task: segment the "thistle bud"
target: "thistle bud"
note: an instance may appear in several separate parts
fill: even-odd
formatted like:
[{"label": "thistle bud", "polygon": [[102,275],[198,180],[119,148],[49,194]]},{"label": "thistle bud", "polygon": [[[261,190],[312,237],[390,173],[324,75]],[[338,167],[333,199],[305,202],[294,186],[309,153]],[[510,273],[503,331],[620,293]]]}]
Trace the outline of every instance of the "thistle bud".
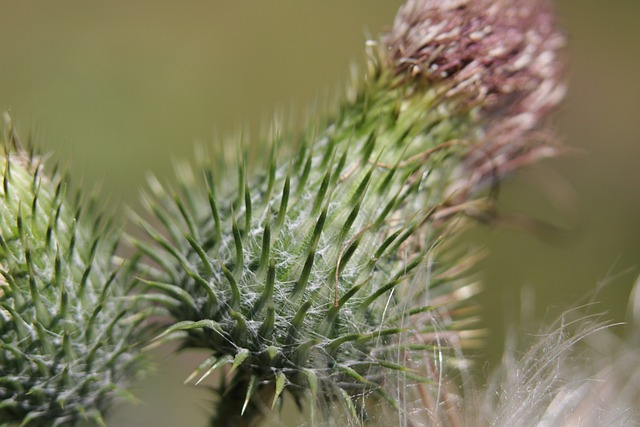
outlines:
[{"label": "thistle bud", "polygon": [[561,80],[563,64],[559,57],[566,40],[558,30],[550,3],[546,0],[409,0],[400,10],[393,27],[384,39],[389,49],[389,59],[398,75],[408,75],[416,81],[423,79],[433,86],[438,84],[447,85],[447,95],[451,97],[463,96],[464,102],[480,105],[485,114],[499,114],[502,118],[520,116],[523,128],[535,127],[563,97],[564,85]]},{"label": "thistle bud", "polygon": [[[411,1],[402,9],[392,32],[384,40],[388,49],[374,50],[366,77],[354,83],[353,95],[343,102],[335,116],[315,119],[306,135],[291,138],[279,128],[263,147],[254,146],[264,164],[249,164],[244,156],[232,167],[220,163],[196,169],[182,167],[177,192],[151,179],[147,208],[161,226],[159,230],[140,219],[152,243],[138,241],[138,248],[149,260],[145,281],[166,310],[168,320],[157,340],[178,339],[183,348],[203,348],[211,352],[190,378],[199,383],[212,372],[225,370],[213,425],[250,425],[289,394],[295,402],[330,419],[338,412],[354,424],[383,415],[380,407],[395,408],[394,422],[406,420],[410,396],[418,396],[438,423],[453,415],[439,407],[455,407],[455,394],[441,379],[449,368],[466,364],[460,349],[475,339],[473,307],[468,300],[479,288],[465,273],[471,263],[463,256],[451,256],[449,240],[465,225],[464,213],[483,209],[484,204],[474,187],[488,173],[473,162],[477,152],[483,152],[482,161],[507,167],[524,147],[520,137],[531,124],[502,136],[516,139],[503,160],[498,143],[489,137],[495,129],[515,123],[525,107],[533,105],[531,112],[538,119],[557,99],[547,99],[538,88],[555,74],[556,30],[538,24],[547,20],[542,3],[470,1],[464,2]],[[536,38],[538,25],[544,29],[544,37]],[[299,140],[295,147],[287,143],[292,138]]]},{"label": "thistle bud", "polygon": [[140,357],[136,347],[138,325],[142,317],[131,312],[131,304],[125,300],[125,279],[111,263],[118,240],[116,231],[97,214],[92,203],[87,207],[66,201],[67,182],[57,174],[49,175],[41,158],[22,149],[8,117],[5,115],[7,133],[0,156],[0,173],[2,181],[0,198],[0,424],[32,427],[47,426],[74,426],[86,421],[96,425],[104,425],[104,413],[115,395],[126,394],[126,386],[138,370]]},{"label": "thistle bud", "polygon": [[392,29],[385,37],[389,63],[395,74],[417,85],[444,92],[448,99],[464,108],[475,108],[479,110],[479,124],[484,136],[474,150],[470,150],[468,168],[472,169],[476,181],[481,181],[492,173],[503,173],[539,158],[551,156],[559,152],[548,133],[540,132],[548,115],[563,99],[565,92],[563,73],[565,66],[562,59],[565,37],[557,27],[550,0],[408,0],[399,12]]}]

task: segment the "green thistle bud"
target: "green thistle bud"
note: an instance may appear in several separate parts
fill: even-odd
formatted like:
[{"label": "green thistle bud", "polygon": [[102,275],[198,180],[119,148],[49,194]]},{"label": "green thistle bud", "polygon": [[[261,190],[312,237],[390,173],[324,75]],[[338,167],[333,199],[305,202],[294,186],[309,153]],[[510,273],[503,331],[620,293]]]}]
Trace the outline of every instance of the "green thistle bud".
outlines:
[{"label": "green thistle bud", "polygon": [[[496,84],[478,96],[460,96],[462,83],[452,75],[423,79],[412,69],[403,68],[408,59],[396,39],[411,40],[431,14],[427,12],[414,22],[406,6],[384,44],[372,43],[368,71],[333,117],[314,124],[293,149],[278,129],[269,141],[270,148],[255,147],[267,161],[260,166],[241,159],[235,169],[222,163],[195,171],[183,167],[177,193],[151,179],[152,196],[146,199],[149,210],[164,227],[160,231],[141,220],[153,243],[137,242],[137,246],[153,263],[146,273],[146,284],[161,293],[149,295],[163,304],[172,320],[159,337],[159,342],[178,338],[183,348],[206,348],[212,353],[191,376],[197,383],[214,371],[227,369],[218,390],[219,400],[213,426],[251,425],[255,418],[281,402],[285,391],[301,406],[324,409],[321,414],[330,418],[335,407],[342,408],[354,423],[379,414],[376,403],[403,410],[411,393],[421,396],[423,407],[430,405],[432,419],[445,416],[436,397],[448,399],[447,406],[456,405],[440,380],[444,369],[461,361],[455,351],[470,335],[471,309],[465,300],[478,289],[464,274],[469,264],[464,258],[447,256],[446,243],[464,224],[464,214],[480,215],[488,205],[476,190],[490,173],[482,168],[489,163],[498,174],[510,169],[526,144],[518,142],[524,132],[511,132],[519,147],[505,160],[488,136],[502,121],[494,106],[508,110],[510,99],[490,96],[501,83],[490,71],[479,76],[479,85]],[[464,7],[449,10],[452,14],[468,12]],[[431,6],[435,2],[409,2]],[[481,11],[474,5],[468,13]],[[193,176],[203,176],[202,185]]]},{"label": "green thistle bud", "polygon": [[70,203],[66,200],[67,182],[55,173],[49,176],[39,157],[22,149],[8,117],[5,115],[6,131],[4,153],[0,154],[0,173],[2,180],[0,205],[0,426],[73,426],[84,422],[103,425],[103,414],[115,394],[127,394],[124,388],[139,366],[134,333],[138,328],[142,316],[130,313],[130,303],[124,299],[123,278],[112,266],[112,258],[118,242],[117,232],[96,213],[94,201],[85,210],[78,202]]}]

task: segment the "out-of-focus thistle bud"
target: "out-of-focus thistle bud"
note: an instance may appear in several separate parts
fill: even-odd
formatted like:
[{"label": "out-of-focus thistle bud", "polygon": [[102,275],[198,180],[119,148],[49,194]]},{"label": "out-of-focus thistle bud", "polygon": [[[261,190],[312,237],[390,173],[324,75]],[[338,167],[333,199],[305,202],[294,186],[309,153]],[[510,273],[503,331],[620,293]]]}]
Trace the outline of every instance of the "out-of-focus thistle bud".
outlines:
[{"label": "out-of-focus thistle bud", "polygon": [[472,328],[474,311],[467,299],[479,289],[465,274],[471,260],[444,249],[465,223],[465,213],[478,213],[487,205],[476,189],[488,177],[513,168],[534,151],[529,133],[559,99],[557,51],[562,44],[546,4],[539,1],[437,1],[409,1],[382,43],[371,42],[369,67],[364,78],[357,81],[334,117],[316,118],[295,145],[281,129],[274,131],[265,146],[251,146],[266,163],[258,166],[241,159],[231,168],[223,161],[196,171],[182,167],[177,191],[165,189],[155,178],[150,181],[152,196],[145,199],[161,230],[141,220],[153,243],[138,241],[137,246],[151,261],[142,275],[155,292],[148,295],[162,304],[171,318],[158,340],[179,339],[183,348],[205,348],[212,353],[190,377],[198,382],[216,370],[223,370],[213,426],[251,425],[289,394],[295,402],[330,419],[340,413],[340,425],[384,417],[382,407],[396,410],[393,421],[379,419],[379,423],[407,424],[409,413],[423,407],[426,421],[456,425],[457,388],[446,379],[450,368],[466,362],[460,350],[478,334]]},{"label": "out-of-focus thistle bud", "polygon": [[392,29],[384,40],[390,51],[388,59],[396,74],[404,79],[403,84],[411,83],[423,88],[443,91],[445,97],[462,108],[477,108],[479,125],[483,128],[484,137],[469,154],[472,161],[469,166],[477,182],[489,176],[489,171],[503,173],[539,158],[551,156],[557,153],[558,148],[550,144],[552,137],[541,129],[548,115],[564,97],[565,87],[563,76],[565,65],[561,58],[566,39],[556,24],[550,0],[408,0],[399,13]]},{"label": "out-of-focus thistle bud", "polygon": [[81,205],[79,196],[74,204],[66,200],[67,182],[56,173],[50,174],[45,169],[41,158],[22,149],[9,119],[5,114],[6,130],[0,162],[1,189],[0,199],[0,426],[55,426],[104,425],[103,417],[114,395],[128,395],[125,388],[140,367],[140,357],[136,347],[136,332],[145,313],[134,311],[125,296],[125,275],[119,274],[112,264],[112,258],[118,242],[118,233],[96,210],[95,200],[85,206]]}]

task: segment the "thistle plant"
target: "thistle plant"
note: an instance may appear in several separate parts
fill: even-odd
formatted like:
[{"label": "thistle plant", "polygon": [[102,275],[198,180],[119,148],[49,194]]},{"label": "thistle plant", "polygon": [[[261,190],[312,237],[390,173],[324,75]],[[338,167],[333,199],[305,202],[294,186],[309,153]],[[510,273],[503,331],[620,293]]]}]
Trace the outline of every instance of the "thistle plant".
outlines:
[{"label": "thistle plant", "polygon": [[45,168],[42,157],[22,148],[9,117],[5,115],[4,151],[0,156],[0,172],[2,176],[0,201],[0,426],[51,426],[104,425],[104,415],[115,395],[129,395],[125,388],[141,367],[138,347],[140,323],[145,317],[144,310],[136,314],[127,296],[127,273],[113,266],[112,257],[118,245],[118,232],[107,218],[100,215],[95,200],[83,204],[78,194],[74,203],[67,200],[68,182],[57,171],[51,172]]},{"label": "thistle plant", "polygon": [[258,155],[239,154],[235,162],[225,162],[223,153],[214,153],[214,162],[180,167],[176,190],[152,178],[145,203],[159,228],[139,219],[151,241],[138,240],[135,245],[149,261],[139,274],[150,290],[146,298],[162,305],[169,320],[156,342],[178,340],[180,348],[204,348],[211,353],[187,380],[198,383],[215,371],[222,371],[212,426],[253,425],[272,408],[280,405],[287,394],[300,406],[329,420],[336,411],[355,424],[379,416],[378,406],[397,409],[395,419],[405,423],[411,396],[418,396],[426,419],[455,423],[456,393],[449,393],[442,375],[465,362],[460,350],[473,334],[474,307],[465,300],[479,289],[466,273],[473,260],[447,248],[470,216],[489,221],[494,213],[490,188],[508,171],[557,151],[542,128],[547,114],[563,97],[562,64],[558,56],[564,40],[554,25],[551,7],[545,0],[453,1],[409,0],[399,13],[392,30],[379,41],[368,41],[368,64],[363,77],[355,80],[335,115],[314,120],[302,136],[292,136],[276,125],[265,144],[250,146]]},{"label": "thistle plant", "polygon": [[[149,326],[159,329],[155,344],[178,340],[179,349],[205,349],[209,354],[186,381],[199,384],[213,373],[219,374],[212,426],[253,426],[288,397],[309,414],[311,420],[356,425],[372,419],[399,424],[460,425],[463,375],[468,362],[466,348],[477,343],[476,308],[469,300],[480,288],[467,271],[477,256],[454,240],[473,218],[489,222],[496,216],[492,189],[507,172],[558,151],[545,128],[546,117],[563,97],[561,49],[565,40],[556,28],[550,5],[546,0],[407,0],[389,33],[367,44],[367,66],[361,77],[354,80],[335,114],[313,118],[307,130],[298,136],[276,124],[264,143],[250,145],[230,162],[221,151],[193,166],[180,166],[177,185],[164,185],[152,177],[144,202],[154,220],[138,219],[149,238],[133,240],[138,253],[129,262],[114,266],[119,237],[112,224],[99,213],[96,201],[66,200],[67,180],[46,170],[41,157],[24,150],[8,120],[0,164],[2,183],[0,203],[0,425],[35,426],[101,424],[114,394],[126,394],[127,381],[141,369],[138,348]],[[132,294],[133,285],[145,284],[143,293]],[[147,309],[138,304],[144,301],[155,304]]]}]

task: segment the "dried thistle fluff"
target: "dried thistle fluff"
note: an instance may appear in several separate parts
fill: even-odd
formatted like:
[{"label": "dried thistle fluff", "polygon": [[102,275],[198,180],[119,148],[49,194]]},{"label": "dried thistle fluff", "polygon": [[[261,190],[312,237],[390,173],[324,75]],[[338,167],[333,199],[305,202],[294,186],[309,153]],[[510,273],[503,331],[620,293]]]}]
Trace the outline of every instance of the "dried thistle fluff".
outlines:
[{"label": "dried thistle fluff", "polygon": [[[630,341],[622,339],[612,332],[609,325],[598,319],[603,316],[577,316],[575,311],[567,313],[554,325],[529,338],[525,345],[517,346],[512,339],[503,359],[503,366],[495,372],[487,388],[477,393],[477,411],[468,419],[481,420],[480,425],[502,426],[529,425],[551,427],[574,426],[586,427],[609,426],[631,426],[640,425],[640,349]],[[468,407],[474,407],[472,401]],[[517,348],[523,351],[519,354]]]},{"label": "dried thistle fluff", "polygon": [[479,420],[478,424],[502,427],[517,425],[528,425],[544,427],[562,427],[635,426],[640,425],[640,287],[639,278],[630,294],[627,324],[612,324],[604,320],[605,314],[584,314],[593,309],[594,305],[576,308],[565,312],[553,325],[545,326],[536,335],[519,331],[510,334],[501,366],[494,372],[484,389],[478,389],[467,399],[466,420]]}]

